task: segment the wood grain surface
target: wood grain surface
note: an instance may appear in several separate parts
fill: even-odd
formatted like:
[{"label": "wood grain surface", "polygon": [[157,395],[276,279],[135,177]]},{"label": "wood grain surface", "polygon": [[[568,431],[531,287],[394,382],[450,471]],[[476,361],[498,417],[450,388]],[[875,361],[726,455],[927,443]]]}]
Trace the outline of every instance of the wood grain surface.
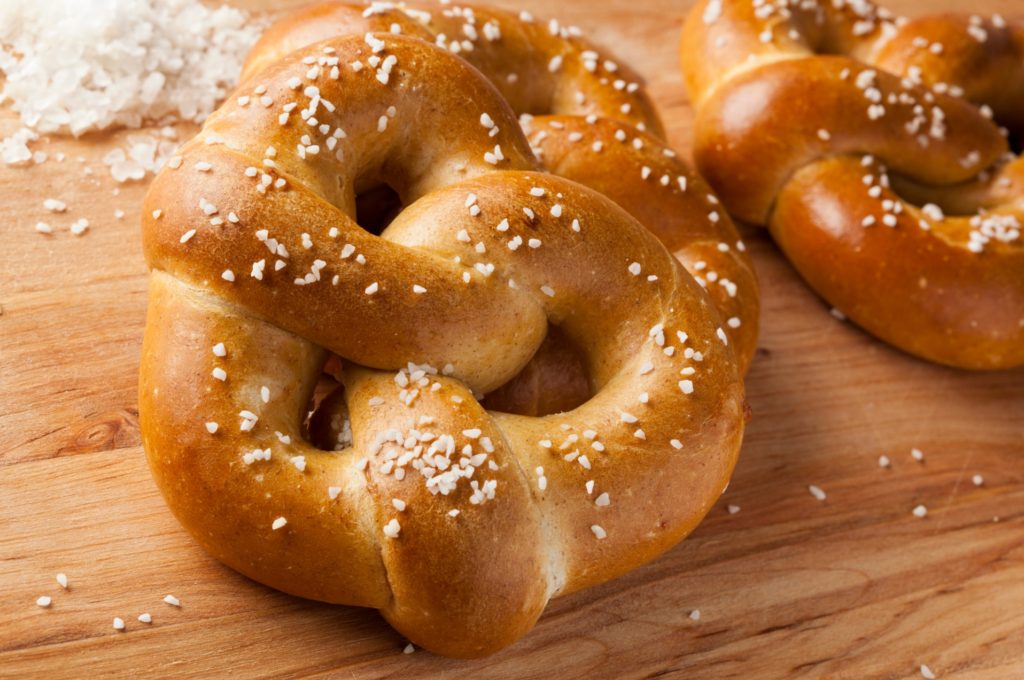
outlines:
[{"label": "wood grain surface", "polygon": [[[323,605],[283,595],[245,579],[205,555],[175,522],[150,479],[140,444],[135,391],[148,284],[137,225],[144,182],[118,187],[98,160],[128,132],[77,140],[53,139],[45,148],[69,157],[29,169],[0,168],[0,423],[0,677],[96,677],[100,675],[217,676],[457,677],[918,678],[924,663],[940,678],[1024,678],[1024,371],[979,375],[928,365],[884,346],[849,325],[833,318],[760,232],[747,234],[761,280],[765,305],[760,349],[747,384],[754,414],[730,489],[691,538],[653,563],[611,583],[552,602],[536,629],[517,644],[487,660],[449,661],[426,653],[402,654],[405,642],[372,610]],[[505,0],[504,4],[577,24],[647,76],[676,148],[687,150],[691,119],[675,58],[678,29],[688,3],[680,0]],[[969,9],[1024,16],[1021,0],[977,0]],[[965,6],[959,0],[891,2],[891,7],[909,13]],[[41,205],[48,196],[68,202],[67,215],[50,216]],[[65,226],[81,216],[92,222],[86,235],[73,237]],[[44,219],[62,228],[53,237],[37,234],[32,225]],[[0,135],[17,128],[13,113],[2,111]],[[235,4],[261,10],[288,4],[254,0]],[[112,629],[115,615],[128,622],[125,633]],[[828,496],[820,502],[807,489],[817,484]],[[70,578],[66,592],[54,580],[59,571]],[[54,598],[49,609],[35,606],[41,594]],[[161,601],[169,593],[181,598],[180,608]],[[928,507],[925,519],[911,514],[918,504]],[[153,614],[151,625],[135,620],[143,611]],[[178,127],[182,140],[195,128]]]}]

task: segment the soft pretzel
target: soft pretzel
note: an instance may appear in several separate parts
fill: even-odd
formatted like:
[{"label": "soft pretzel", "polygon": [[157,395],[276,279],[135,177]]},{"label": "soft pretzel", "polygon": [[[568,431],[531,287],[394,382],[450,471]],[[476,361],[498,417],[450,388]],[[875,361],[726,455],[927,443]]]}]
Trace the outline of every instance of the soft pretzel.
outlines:
[{"label": "soft pretzel", "polygon": [[[408,639],[442,655],[477,656],[502,648],[531,628],[550,598],[610,579],[662,553],[693,529],[723,491],[737,455],[745,420],[740,360],[715,303],[655,236],[607,197],[540,168],[511,108],[492,84],[464,60],[420,39],[386,32],[329,38],[257,67],[154,182],[144,203],[144,248],[153,272],[140,378],[140,421],[145,450],[156,480],[175,515],[205,549],[228,565],[271,587],[318,600],[377,608]],[[522,373],[551,326],[577,348],[588,379],[588,399],[571,411],[535,417],[484,410],[478,399]],[[392,188],[405,206],[378,236],[357,225],[357,199],[384,184]],[[345,387],[322,402],[309,427],[333,440],[319,449],[307,440],[307,413],[328,352],[341,358],[338,376]],[[545,153],[569,166],[574,158],[545,146]]]},{"label": "soft pretzel", "polygon": [[696,113],[696,163],[735,217],[767,227],[807,283],[832,305],[869,332],[910,353],[940,363],[972,369],[1000,369],[1024,364],[1024,243],[1019,236],[1024,209],[1024,161],[1009,151],[1007,129],[1017,136],[1024,130],[1024,28],[997,17],[938,15],[909,20],[893,16],[867,0],[701,0],[687,17],[681,45],[681,62]]}]

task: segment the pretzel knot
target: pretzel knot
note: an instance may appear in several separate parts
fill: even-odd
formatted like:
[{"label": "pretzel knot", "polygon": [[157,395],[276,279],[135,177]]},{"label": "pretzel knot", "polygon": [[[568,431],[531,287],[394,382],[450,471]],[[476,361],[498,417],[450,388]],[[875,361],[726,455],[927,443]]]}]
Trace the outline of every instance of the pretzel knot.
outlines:
[{"label": "pretzel knot", "polygon": [[[140,414],[145,449],[156,480],[179,520],[213,556],[260,582],[303,597],[376,608],[411,641],[445,655],[476,657],[516,640],[534,624],[549,598],[607,580],[660,554],[692,530],[724,489],[741,441],[744,410],[740,366],[712,300],[654,235],[611,200],[589,188],[541,170],[509,106],[489,82],[465,61],[418,38],[387,34],[331,38],[277,59],[251,76],[155,180],[144,205],[144,246],[153,270],[140,382]],[[591,390],[585,402],[567,412],[534,417],[485,410],[477,398],[517,377],[543,342],[552,325],[578,350]],[[312,420],[325,419],[333,440],[321,449],[310,443],[306,420],[327,353],[342,357],[341,389],[322,403]],[[362,198],[384,184],[401,198],[401,209],[379,235],[361,228]]]},{"label": "pretzel knot", "polygon": [[867,0],[704,0],[693,9],[684,27],[681,58],[688,89],[698,113],[695,156],[698,165],[735,217],[767,226],[784,252],[811,286],[832,305],[873,334],[910,353],[944,364],[975,369],[998,369],[1024,364],[1024,242],[1020,239],[1024,191],[1024,161],[1010,152],[1007,137],[1024,132],[1024,29],[1001,18],[930,16],[910,20],[890,15]]}]

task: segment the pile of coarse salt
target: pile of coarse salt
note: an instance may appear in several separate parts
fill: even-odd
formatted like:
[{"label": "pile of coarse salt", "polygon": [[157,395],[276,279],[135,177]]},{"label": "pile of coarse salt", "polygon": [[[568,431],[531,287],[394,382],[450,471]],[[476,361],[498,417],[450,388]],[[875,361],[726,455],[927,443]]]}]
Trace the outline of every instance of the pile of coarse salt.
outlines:
[{"label": "pile of coarse salt", "polygon": [[[43,133],[81,134],[117,126],[140,127],[144,122],[203,121],[235,83],[245,55],[264,27],[239,10],[226,7],[210,9],[197,0],[1,0],[0,5],[0,69],[6,76],[0,102],[9,101],[24,127],[0,142],[0,160],[10,165],[45,161],[45,153],[32,153],[28,145]],[[107,165],[119,164],[119,175],[131,178],[154,167],[148,160],[134,161],[131,147],[123,159],[112,159]],[[158,142],[148,142],[133,155],[160,158]]]}]

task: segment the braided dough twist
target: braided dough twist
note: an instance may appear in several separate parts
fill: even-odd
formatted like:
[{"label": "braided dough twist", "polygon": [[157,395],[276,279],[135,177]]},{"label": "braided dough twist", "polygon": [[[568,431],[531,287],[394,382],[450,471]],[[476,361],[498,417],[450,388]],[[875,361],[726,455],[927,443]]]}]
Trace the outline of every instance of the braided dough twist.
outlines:
[{"label": "braided dough twist", "polygon": [[1019,236],[1024,209],[1024,162],[1009,151],[1006,128],[1018,135],[1024,130],[1024,29],[1003,19],[938,15],[909,20],[895,17],[866,0],[702,0],[686,20],[681,47],[682,68],[697,115],[695,156],[699,167],[736,218],[768,226],[778,244],[813,289],[861,327],[905,351],[939,363],[974,369],[1000,369],[1024,364],[1024,244]]},{"label": "braided dough twist", "polygon": [[[442,655],[476,656],[502,648],[531,629],[549,599],[614,577],[662,553],[691,531],[721,494],[736,459],[745,420],[741,366],[713,301],[652,234],[606,196],[540,169],[509,105],[491,83],[465,61],[416,37],[373,33],[332,38],[270,60],[251,75],[155,180],[146,198],[143,243],[152,272],[140,381],[140,418],[145,450],[156,480],[175,515],[205,549],[228,565],[271,587],[318,600],[378,608],[410,640]],[[579,350],[589,382],[589,399],[569,412],[535,417],[484,410],[477,399],[522,373],[553,325]],[[324,451],[308,442],[306,418],[328,352],[341,357],[343,390],[321,404],[339,451]],[[400,195],[404,208],[378,236],[357,225],[357,198],[383,183]]]}]

